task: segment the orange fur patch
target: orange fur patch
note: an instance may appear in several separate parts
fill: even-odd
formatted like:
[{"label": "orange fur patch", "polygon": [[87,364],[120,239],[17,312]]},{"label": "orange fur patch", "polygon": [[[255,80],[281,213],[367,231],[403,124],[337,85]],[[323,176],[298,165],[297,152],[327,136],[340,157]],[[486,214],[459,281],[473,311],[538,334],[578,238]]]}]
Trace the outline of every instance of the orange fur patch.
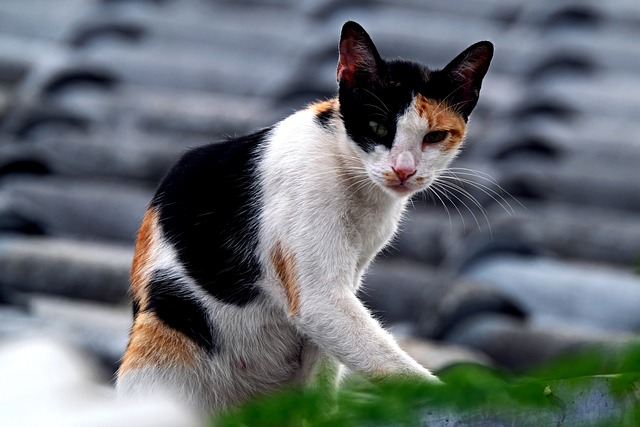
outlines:
[{"label": "orange fur patch", "polygon": [[329,99],[331,100],[322,101],[309,105],[309,108],[317,115],[319,115],[325,113],[330,110],[333,110],[336,103],[336,99]]},{"label": "orange fur patch", "polygon": [[150,207],[144,217],[138,232],[133,260],[131,270],[131,291],[132,297],[139,305],[142,310],[146,306],[147,298],[146,287],[149,280],[149,272],[147,268],[147,263],[149,262],[150,254],[155,243],[154,232],[157,222],[157,213]]},{"label": "orange fur patch", "polygon": [[382,175],[387,183],[393,184],[398,182],[398,178],[396,174],[394,172],[386,171],[382,173]]},{"label": "orange fur patch", "polygon": [[179,365],[194,365],[196,360],[196,354],[201,351],[194,342],[179,332],[169,327],[157,318],[152,312],[140,312],[134,321],[129,342],[118,373],[121,374],[129,370],[145,366],[164,367]]},{"label": "orange fur patch", "polygon": [[276,273],[284,288],[287,299],[290,315],[295,316],[299,314],[300,306],[300,291],[295,272],[295,259],[293,253],[284,249],[279,241],[271,251],[270,257]]},{"label": "orange fur patch", "polygon": [[442,144],[437,144],[442,150],[447,151],[456,149],[462,142],[466,128],[466,124],[463,118],[444,102],[437,101],[427,98],[419,93],[416,98],[416,108],[420,116],[427,120],[430,131],[436,131],[443,130],[449,132],[449,136]]}]

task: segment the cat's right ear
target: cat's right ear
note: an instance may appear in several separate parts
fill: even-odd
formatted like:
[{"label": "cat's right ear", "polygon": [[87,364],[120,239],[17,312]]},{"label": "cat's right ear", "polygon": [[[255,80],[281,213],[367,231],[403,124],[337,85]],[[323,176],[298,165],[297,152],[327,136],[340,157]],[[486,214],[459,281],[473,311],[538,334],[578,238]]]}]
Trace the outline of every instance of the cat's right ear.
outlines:
[{"label": "cat's right ear", "polygon": [[337,78],[338,82],[346,82],[349,86],[353,86],[358,82],[368,82],[379,80],[379,65],[382,61],[378,52],[370,37],[362,26],[352,21],[345,23],[342,29],[339,47],[339,58],[337,70]]}]

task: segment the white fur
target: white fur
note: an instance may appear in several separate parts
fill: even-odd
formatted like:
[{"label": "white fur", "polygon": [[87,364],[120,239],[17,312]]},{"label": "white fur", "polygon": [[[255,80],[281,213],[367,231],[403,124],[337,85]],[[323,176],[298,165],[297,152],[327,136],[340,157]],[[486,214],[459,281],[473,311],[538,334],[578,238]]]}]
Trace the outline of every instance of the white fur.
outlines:
[{"label": "white fur", "polygon": [[[269,226],[261,228],[260,253],[265,254],[278,242],[291,250],[295,255],[301,299],[300,314],[289,318],[293,325],[319,347],[352,370],[375,375],[398,373],[416,374],[428,378],[434,377],[399,348],[391,336],[378,323],[355,296],[363,273],[373,258],[395,233],[410,194],[395,194],[373,177],[390,171],[398,150],[410,152],[421,166],[420,144],[428,125],[417,114],[399,123],[394,149],[372,155],[365,153],[347,136],[341,121],[332,122],[335,129],[332,133],[314,123],[313,110],[304,110],[288,118],[277,127],[264,157],[262,168],[265,204],[261,222]],[[263,283],[285,311],[287,302],[280,283],[274,278]]]},{"label": "white fur", "polygon": [[[316,122],[313,109],[299,111],[276,126],[262,155],[259,172],[263,203],[259,221],[258,255],[263,269],[262,277],[257,278],[257,285],[267,297],[259,302],[240,307],[215,301],[186,278],[185,287],[205,301],[211,313],[220,342],[220,352],[212,356],[201,354],[195,367],[178,366],[167,369],[147,367],[126,372],[118,378],[118,389],[125,394],[159,387],[202,410],[218,409],[242,402],[251,397],[286,385],[311,382],[321,362],[333,367],[336,384],[341,364],[353,371],[371,375],[408,374],[431,380],[437,379],[399,348],[391,335],[385,331],[356,297],[362,276],[375,255],[387,244],[396,231],[410,194],[425,188],[436,178],[435,170],[443,169],[455,155],[434,149],[422,151],[420,142],[430,126],[410,107],[407,114],[399,120],[393,149],[378,148],[368,155],[349,139],[341,119],[333,119],[329,130]],[[289,299],[272,263],[271,252],[278,244],[294,258],[296,283],[299,294],[299,310],[292,314]],[[384,176],[398,162],[414,161],[417,176],[425,177],[425,183],[418,185],[412,177],[405,185],[409,190],[400,192],[390,187]],[[154,260],[154,268],[168,266],[182,272],[174,253],[163,246]]]}]

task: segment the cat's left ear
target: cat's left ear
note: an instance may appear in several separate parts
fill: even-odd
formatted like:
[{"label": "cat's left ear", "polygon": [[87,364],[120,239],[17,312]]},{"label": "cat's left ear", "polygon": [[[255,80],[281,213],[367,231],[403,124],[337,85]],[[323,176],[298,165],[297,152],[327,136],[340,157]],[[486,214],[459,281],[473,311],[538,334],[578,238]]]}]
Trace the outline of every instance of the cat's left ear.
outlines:
[{"label": "cat's left ear", "polygon": [[476,105],[477,103],[482,82],[488,70],[494,51],[493,44],[488,41],[481,41],[469,47],[448,64],[442,71],[451,85],[451,100],[457,111],[461,113],[466,120]]},{"label": "cat's left ear", "polygon": [[364,83],[374,81],[380,79],[380,66],[382,60],[377,50],[370,37],[363,27],[352,21],[345,23],[342,29],[339,47],[339,58],[337,70],[337,79],[340,83],[345,82],[350,86],[354,86],[357,82]]}]

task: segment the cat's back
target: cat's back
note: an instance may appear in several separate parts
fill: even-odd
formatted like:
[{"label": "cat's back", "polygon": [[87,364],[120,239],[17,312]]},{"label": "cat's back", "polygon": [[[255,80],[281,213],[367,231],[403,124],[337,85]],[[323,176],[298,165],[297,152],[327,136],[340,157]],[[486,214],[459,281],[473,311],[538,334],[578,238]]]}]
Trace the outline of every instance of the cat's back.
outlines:
[{"label": "cat's back", "polygon": [[187,275],[195,281],[201,289],[217,300],[236,305],[244,305],[258,297],[252,283],[259,274],[259,265],[251,249],[256,240],[257,208],[261,202],[257,173],[262,148],[268,141],[270,132],[268,128],[247,136],[199,147],[186,152],[162,181],[149,208],[153,212],[164,239],[174,250],[178,263]]}]

